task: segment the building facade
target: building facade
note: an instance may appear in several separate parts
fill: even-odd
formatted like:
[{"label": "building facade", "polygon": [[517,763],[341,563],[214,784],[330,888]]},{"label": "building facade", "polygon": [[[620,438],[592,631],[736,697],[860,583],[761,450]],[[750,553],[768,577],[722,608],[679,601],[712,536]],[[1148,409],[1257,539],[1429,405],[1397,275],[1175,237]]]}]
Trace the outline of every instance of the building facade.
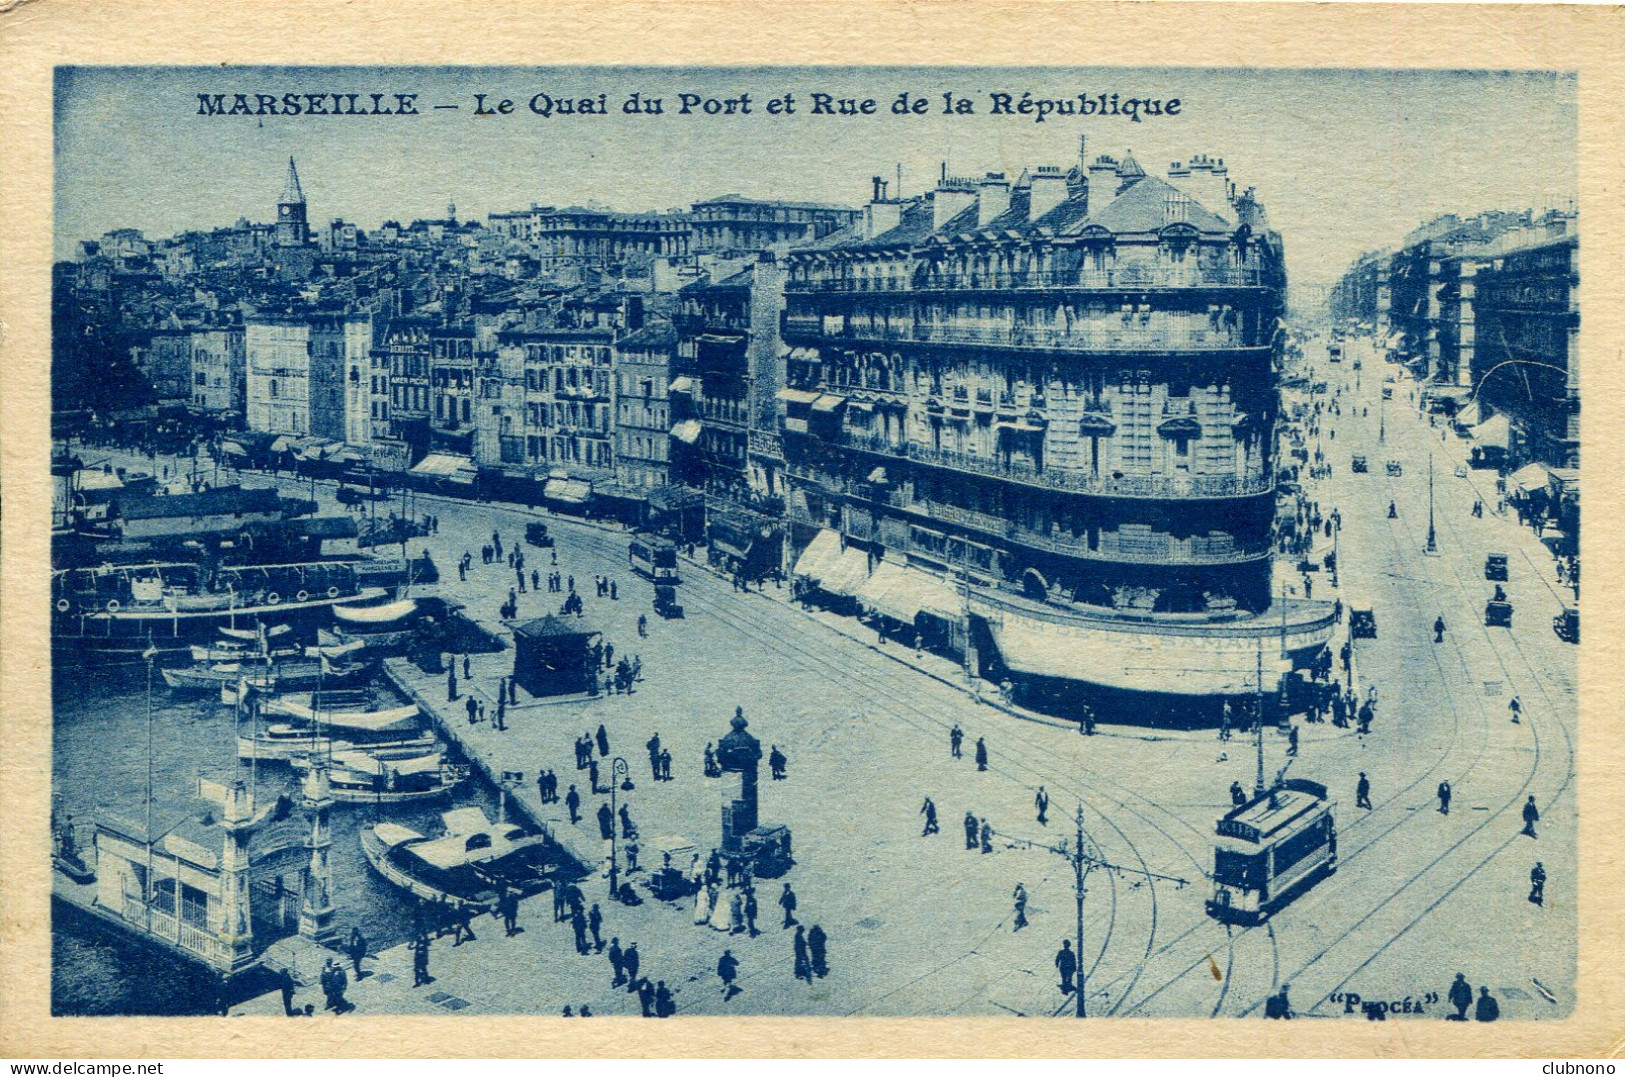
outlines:
[{"label": "building facade", "polygon": [[819,240],[831,233],[855,224],[862,211],[846,207],[817,203],[755,200],[733,194],[694,203],[689,214],[691,232],[690,249],[693,254],[715,254],[725,256],[768,249],[783,244],[798,245]]},{"label": "building facade", "polygon": [[1271,605],[1271,540],[1275,493],[1276,360],[1287,281],[1280,242],[1251,192],[1235,192],[1219,159],[1174,163],[1166,180],[1148,176],[1133,158],[1103,157],[1069,170],[1042,166],[1018,178],[948,179],[918,198],[888,198],[881,180],[859,230],[789,254],[784,340],[790,349],[782,426],[801,583],[945,641],[985,672],[1012,680],[1035,705],[1065,705],[1081,683],[1100,691],[1180,695],[1215,721],[1217,699],[1252,693],[1317,653],[1331,631],[1330,609],[1314,602]]},{"label": "building facade", "polygon": [[615,342],[614,355],[615,423],[615,470],[618,483],[644,490],[668,484],[670,477],[670,432],[673,425],[669,393],[677,336],[670,322],[655,321]]},{"label": "building facade", "polygon": [[247,425],[250,430],[282,434],[305,435],[311,433],[311,325],[306,321],[291,317],[259,316],[247,320],[244,329]]},{"label": "building facade", "polygon": [[532,212],[528,239],[535,245],[541,268],[549,271],[572,267],[608,267],[621,265],[629,260],[682,257],[689,253],[690,231],[687,218],[673,214],[625,213],[593,208],[570,207],[561,209],[537,209]]},{"label": "building facade", "polygon": [[429,333],[429,372],[432,409],[429,419],[432,444],[439,449],[465,455],[470,454],[474,428],[474,373],[475,333],[471,326],[432,328]]},{"label": "building facade", "polygon": [[197,410],[213,415],[229,424],[244,422],[246,410],[246,358],[243,327],[238,326],[196,331],[191,336],[192,403]]},{"label": "building facade", "polygon": [[429,419],[432,409],[430,374],[430,333],[434,322],[416,317],[400,317],[391,320],[383,334],[380,346],[388,370],[389,420],[392,437],[408,446],[411,460],[415,462],[428,452],[430,441]]},{"label": "building facade", "polygon": [[609,481],[615,476],[613,391],[614,335],[609,329],[558,329],[535,331],[508,330],[497,334],[494,358],[482,361],[478,397],[479,433],[474,440],[477,463],[515,476],[543,477],[557,470],[577,479]]}]

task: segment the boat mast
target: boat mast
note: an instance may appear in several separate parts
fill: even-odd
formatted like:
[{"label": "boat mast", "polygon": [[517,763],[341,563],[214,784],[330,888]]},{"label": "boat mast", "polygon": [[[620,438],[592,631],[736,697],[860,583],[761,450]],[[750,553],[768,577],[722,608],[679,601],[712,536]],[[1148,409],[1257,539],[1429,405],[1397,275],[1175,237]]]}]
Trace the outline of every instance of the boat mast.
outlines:
[{"label": "boat mast", "polygon": [[1261,797],[1265,791],[1264,767],[1263,731],[1264,696],[1262,682],[1262,638],[1259,636],[1257,650],[1256,683],[1257,687],[1255,725],[1256,771],[1254,795]]},{"label": "boat mast", "polygon": [[[151,931],[151,909],[153,886],[153,841],[152,828],[153,798],[153,724],[152,683],[154,659],[157,653],[149,630],[149,645],[144,654],[147,666],[146,689],[146,745],[147,759],[145,799],[145,823],[146,865],[143,900],[146,919],[145,928]],[[175,913],[178,919],[179,913],[178,906]]]}]

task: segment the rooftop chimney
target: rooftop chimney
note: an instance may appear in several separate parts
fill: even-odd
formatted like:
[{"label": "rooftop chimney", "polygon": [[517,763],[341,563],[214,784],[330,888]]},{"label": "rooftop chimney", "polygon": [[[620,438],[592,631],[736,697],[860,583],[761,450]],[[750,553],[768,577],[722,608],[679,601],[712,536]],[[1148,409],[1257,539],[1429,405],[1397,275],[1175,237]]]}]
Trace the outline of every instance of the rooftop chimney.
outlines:
[{"label": "rooftop chimney", "polygon": [[993,220],[1008,211],[1010,200],[1010,185],[1004,173],[988,173],[982,181],[977,195],[978,217],[978,227],[986,227]]},{"label": "rooftop chimney", "polygon": [[863,234],[866,239],[871,239],[897,227],[900,222],[901,210],[901,201],[887,198],[887,183],[877,175],[873,179],[873,198],[864,211],[863,224]]},{"label": "rooftop chimney", "polygon": [[933,229],[938,230],[977,201],[977,185],[972,180],[944,177],[940,181],[933,195]]},{"label": "rooftop chimney", "polygon": [[1029,220],[1036,220],[1065,201],[1067,194],[1065,176],[1057,166],[1037,166],[1030,178],[1029,211]]},{"label": "rooftop chimney", "polygon": [[1100,212],[1115,198],[1117,182],[1116,176],[1118,164],[1116,160],[1108,155],[1100,155],[1088,168],[1088,182],[1089,210],[1091,214]]}]

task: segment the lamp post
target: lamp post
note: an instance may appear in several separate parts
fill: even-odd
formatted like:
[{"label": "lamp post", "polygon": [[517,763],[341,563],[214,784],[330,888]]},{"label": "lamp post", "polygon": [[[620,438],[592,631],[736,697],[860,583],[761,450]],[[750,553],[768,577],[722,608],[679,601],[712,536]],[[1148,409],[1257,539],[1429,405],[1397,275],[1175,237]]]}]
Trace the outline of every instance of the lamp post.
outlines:
[{"label": "lamp post", "polygon": [[629,776],[629,765],[623,757],[615,756],[611,762],[610,786],[612,818],[611,825],[611,860],[609,876],[610,894],[613,899],[619,900],[618,833],[619,818],[618,813],[617,786],[630,793],[635,787]]},{"label": "lamp post", "polygon": [[1428,487],[1429,503],[1429,522],[1425,553],[1436,554],[1438,550],[1437,546],[1434,513],[1434,490],[1433,455],[1430,451],[1429,458]]}]

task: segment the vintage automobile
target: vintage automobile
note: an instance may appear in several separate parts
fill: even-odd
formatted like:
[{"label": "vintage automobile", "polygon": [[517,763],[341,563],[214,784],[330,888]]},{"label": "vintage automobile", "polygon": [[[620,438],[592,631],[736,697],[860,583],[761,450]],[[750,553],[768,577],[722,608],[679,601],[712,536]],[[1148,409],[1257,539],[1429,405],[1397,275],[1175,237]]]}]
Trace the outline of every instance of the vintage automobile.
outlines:
[{"label": "vintage automobile", "polygon": [[1485,579],[1491,581],[1507,582],[1508,578],[1508,559],[1506,554],[1498,553],[1491,553],[1487,555],[1484,570]]},{"label": "vintage automobile", "polygon": [[1350,607],[1350,638],[1355,639],[1377,639],[1377,626],[1373,610],[1369,608]]},{"label": "vintage automobile", "polygon": [[1486,605],[1484,617],[1485,626],[1496,627],[1512,627],[1512,621],[1513,607],[1511,603],[1492,599]]},{"label": "vintage automobile", "polygon": [[1565,605],[1561,613],[1553,618],[1553,628],[1558,637],[1566,642],[1577,644],[1580,638],[1580,626],[1579,611],[1577,607]]},{"label": "vintage automobile", "polygon": [[1402,466],[1400,462],[1396,460],[1389,460],[1386,464],[1386,473],[1391,477],[1400,477],[1403,472]]},{"label": "vintage automobile", "polygon": [[1351,461],[1351,469],[1353,473],[1362,474],[1368,473],[1368,464],[1365,455],[1353,455]]},{"label": "vintage automobile", "polygon": [[661,617],[667,619],[679,619],[684,617],[684,609],[677,599],[677,587],[667,584],[655,584],[654,610]]},{"label": "vintage automobile", "polygon": [[555,546],[555,540],[550,536],[547,524],[540,522],[531,522],[526,525],[525,536],[526,542],[531,545],[544,548]]}]

